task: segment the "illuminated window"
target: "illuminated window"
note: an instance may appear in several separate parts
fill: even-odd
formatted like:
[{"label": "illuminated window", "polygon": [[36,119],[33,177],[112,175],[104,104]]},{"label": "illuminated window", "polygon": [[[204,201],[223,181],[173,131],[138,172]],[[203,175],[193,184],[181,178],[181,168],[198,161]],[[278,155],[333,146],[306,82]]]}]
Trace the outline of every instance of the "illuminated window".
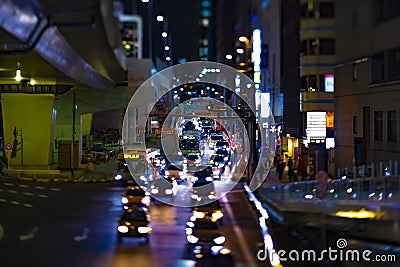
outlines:
[{"label": "illuminated window", "polygon": [[202,12],[202,17],[208,18],[211,17],[211,11],[207,9],[203,9]]},{"label": "illuminated window", "polygon": [[201,6],[206,8],[211,7],[211,1],[207,0],[205,0],[201,2]]},{"label": "illuminated window", "polygon": [[201,19],[200,23],[202,27],[208,27],[209,25],[209,19],[208,18],[205,18]]}]

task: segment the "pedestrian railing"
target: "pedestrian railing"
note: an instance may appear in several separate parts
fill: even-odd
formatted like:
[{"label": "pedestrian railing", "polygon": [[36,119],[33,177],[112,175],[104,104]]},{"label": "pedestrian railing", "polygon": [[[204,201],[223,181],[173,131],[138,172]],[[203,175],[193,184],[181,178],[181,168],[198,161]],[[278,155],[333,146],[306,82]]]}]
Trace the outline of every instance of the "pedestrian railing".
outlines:
[{"label": "pedestrian railing", "polygon": [[[382,177],[376,177],[349,179],[340,179],[328,181],[325,186],[315,181],[307,181],[284,184],[264,186],[259,190],[259,194],[267,196],[270,199],[277,202],[302,200],[307,201],[318,199],[334,200],[358,200],[378,202],[395,202],[400,201],[400,176],[386,176]],[[324,192],[320,192],[323,187]]]}]

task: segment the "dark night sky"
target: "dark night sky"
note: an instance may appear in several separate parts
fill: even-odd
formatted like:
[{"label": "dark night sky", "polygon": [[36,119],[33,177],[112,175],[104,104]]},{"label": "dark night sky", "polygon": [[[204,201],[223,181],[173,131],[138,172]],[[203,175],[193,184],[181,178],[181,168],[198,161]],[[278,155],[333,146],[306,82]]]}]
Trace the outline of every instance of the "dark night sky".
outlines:
[{"label": "dark night sky", "polygon": [[[154,18],[159,14],[164,14],[168,19],[168,25],[172,38],[172,49],[174,64],[176,64],[178,58],[191,58],[193,27],[198,27],[196,16],[199,15],[194,13],[195,3],[199,3],[199,0],[154,0]],[[154,53],[159,54],[162,49],[162,41],[156,37],[154,41]],[[160,36],[161,30],[161,23],[158,23],[154,29],[156,36]]]}]

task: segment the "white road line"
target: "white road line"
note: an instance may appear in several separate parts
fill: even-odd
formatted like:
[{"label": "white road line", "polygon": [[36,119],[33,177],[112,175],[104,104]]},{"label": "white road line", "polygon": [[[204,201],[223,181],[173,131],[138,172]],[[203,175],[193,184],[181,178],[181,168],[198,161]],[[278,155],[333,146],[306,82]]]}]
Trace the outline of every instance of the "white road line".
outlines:
[{"label": "white road line", "polygon": [[251,250],[246,241],[243,233],[239,226],[238,226],[236,221],[231,207],[226,196],[223,197],[224,201],[224,205],[233,225],[233,229],[238,239],[239,243],[240,246],[243,252],[247,262],[247,266],[253,267],[257,267],[258,266],[255,260],[251,254]]},{"label": "white road line", "polygon": [[58,188],[50,188],[50,190],[55,191],[60,191],[60,189]]},{"label": "white road line", "polygon": [[48,196],[46,195],[38,195],[39,197],[44,198],[48,198]]},{"label": "white road line", "polygon": [[20,184],[19,187],[21,187],[25,188],[30,187],[28,185]]},{"label": "white road line", "polygon": [[13,186],[15,184],[9,183],[3,183],[4,185],[9,186]]},{"label": "white road line", "polygon": [[46,189],[44,187],[40,186],[35,186],[35,189]]},{"label": "white road line", "polygon": [[22,194],[30,196],[31,196],[35,194],[29,192],[25,192]]},{"label": "white road line", "polygon": [[8,190],[9,193],[12,193],[17,194],[19,192],[15,190]]},{"label": "white road line", "polygon": [[28,207],[34,207],[34,206],[28,203],[23,203],[23,206]]},{"label": "white road line", "polygon": [[4,190],[0,188],[0,192],[2,192]]},{"label": "white road line", "polygon": [[7,200],[5,199],[0,199],[0,202],[7,202]]},{"label": "white road line", "polygon": [[16,201],[11,201],[9,202],[15,205],[17,205],[22,204],[20,202]]}]

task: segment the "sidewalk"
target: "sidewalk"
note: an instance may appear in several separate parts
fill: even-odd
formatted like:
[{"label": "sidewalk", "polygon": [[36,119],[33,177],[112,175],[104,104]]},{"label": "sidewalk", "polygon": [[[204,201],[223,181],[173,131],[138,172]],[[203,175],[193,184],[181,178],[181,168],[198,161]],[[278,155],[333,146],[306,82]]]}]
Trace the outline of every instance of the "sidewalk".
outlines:
[{"label": "sidewalk", "polygon": [[9,179],[15,179],[21,181],[51,182],[72,182],[76,183],[95,182],[113,182],[116,170],[116,166],[117,164],[116,159],[116,155],[107,162],[96,165],[94,165],[94,171],[92,172],[87,170],[87,164],[81,164],[79,169],[74,169],[73,172],[70,170],[60,170],[60,174],[52,175],[38,175],[35,177],[34,175],[24,174],[19,177],[14,175],[2,176]]}]

